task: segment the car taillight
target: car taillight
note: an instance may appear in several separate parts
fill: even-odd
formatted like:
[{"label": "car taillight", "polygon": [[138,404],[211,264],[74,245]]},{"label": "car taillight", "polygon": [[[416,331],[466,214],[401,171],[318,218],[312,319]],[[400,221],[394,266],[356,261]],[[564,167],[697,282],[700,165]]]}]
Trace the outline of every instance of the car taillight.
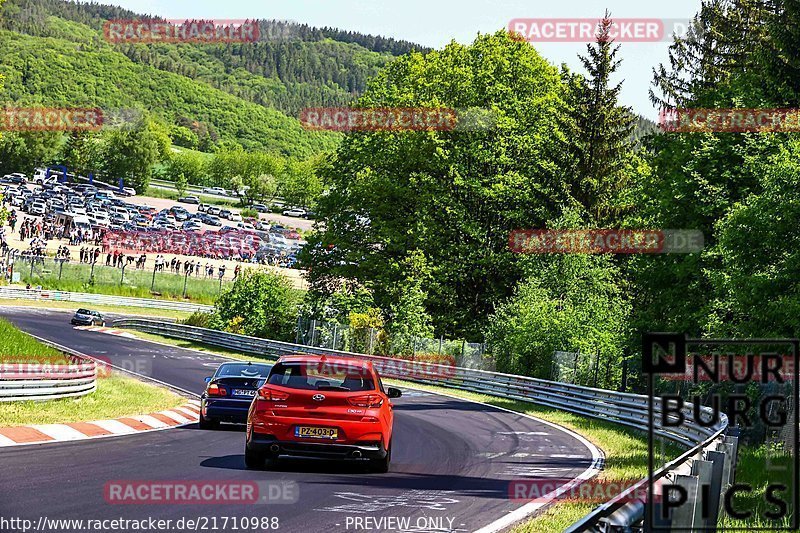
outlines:
[{"label": "car taillight", "polygon": [[207,392],[209,396],[227,396],[227,388],[223,387],[216,384],[212,384],[207,387]]},{"label": "car taillight", "polygon": [[348,398],[348,402],[353,406],[358,407],[373,408],[382,406],[383,400],[379,395],[364,395],[362,396]]},{"label": "car taillight", "polygon": [[276,402],[279,401],[285,401],[289,398],[289,394],[287,393],[277,391],[266,388],[260,388],[258,391],[259,398],[263,400]]}]

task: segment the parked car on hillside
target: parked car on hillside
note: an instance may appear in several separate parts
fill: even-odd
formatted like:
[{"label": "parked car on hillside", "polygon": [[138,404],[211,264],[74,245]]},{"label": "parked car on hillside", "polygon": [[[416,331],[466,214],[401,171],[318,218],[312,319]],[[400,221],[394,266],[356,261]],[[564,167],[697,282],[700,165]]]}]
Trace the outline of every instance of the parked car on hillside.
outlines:
[{"label": "parked car on hillside", "polygon": [[4,176],[1,181],[4,183],[21,184],[27,184],[27,178],[25,174],[21,173],[12,173]]},{"label": "parked car on hillside", "polygon": [[284,210],[282,214],[285,216],[300,218],[305,217],[307,212],[303,209],[299,208],[292,208],[290,209]]}]

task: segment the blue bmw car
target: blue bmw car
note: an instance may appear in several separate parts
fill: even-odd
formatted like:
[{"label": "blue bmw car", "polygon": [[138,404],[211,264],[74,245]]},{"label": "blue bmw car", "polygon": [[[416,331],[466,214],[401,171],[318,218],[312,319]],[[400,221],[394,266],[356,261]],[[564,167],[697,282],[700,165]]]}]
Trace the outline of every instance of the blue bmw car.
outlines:
[{"label": "blue bmw car", "polygon": [[266,381],[272,365],[268,364],[248,362],[233,362],[222,364],[211,377],[206,378],[206,389],[201,396],[201,411],[199,421],[200,429],[214,429],[222,422],[238,423],[245,424],[247,419],[248,409],[258,390]]}]

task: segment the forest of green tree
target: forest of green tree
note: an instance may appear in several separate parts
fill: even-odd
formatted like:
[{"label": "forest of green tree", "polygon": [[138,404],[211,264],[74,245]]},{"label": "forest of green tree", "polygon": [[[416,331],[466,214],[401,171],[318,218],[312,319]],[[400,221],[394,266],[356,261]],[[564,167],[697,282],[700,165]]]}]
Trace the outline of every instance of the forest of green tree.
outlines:
[{"label": "forest of green tree", "polygon": [[418,47],[410,43],[328,28],[317,28],[282,21],[259,21],[263,41],[237,44],[109,44],[103,38],[103,25],[107,20],[150,18],[115,6],[57,0],[8,0],[0,10],[0,71],[6,75],[7,85],[3,100],[17,104],[96,106],[106,109],[133,108],[151,112],[178,126],[190,125],[199,137],[196,145],[186,146],[210,152],[219,141],[232,141],[250,150],[264,150],[291,157],[305,158],[336,146],[340,136],[303,130],[296,118],[303,107],[350,104],[366,87],[367,81],[396,56]]},{"label": "forest of green tree", "polygon": [[[796,132],[720,132],[664,133],[641,136],[642,127],[653,128],[618,103],[620,86],[611,82],[625,49],[601,37],[586,49],[581,73],[553,67],[533,47],[502,32],[479,36],[470,46],[454,43],[428,54],[412,53],[389,64],[359,100],[366,105],[443,105],[490,107],[500,115],[493,131],[392,133],[370,132],[348,135],[321,172],[330,193],[321,197],[318,211],[327,223],[312,239],[307,254],[315,313],[347,320],[348,312],[380,314],[389,326],[418,334],[490,342],[500,370],[548,378],[555,350],[598,354],[609,371],[607,386],[618,386],[623,358],[638,363],[643,331],[678,331],[695,336],[800,337],[800,261],[800,138]],[[668,63],[655,69],[651,96],[657,108],[798,108],[800,98],[800,1],[708,0],[695,18],[693,31],[675,38]],[[701,230],[706,240],[701,253],[640,255],[584,254],[513,254],[508,246],[509,233],[519,228],[651,228]]]}]

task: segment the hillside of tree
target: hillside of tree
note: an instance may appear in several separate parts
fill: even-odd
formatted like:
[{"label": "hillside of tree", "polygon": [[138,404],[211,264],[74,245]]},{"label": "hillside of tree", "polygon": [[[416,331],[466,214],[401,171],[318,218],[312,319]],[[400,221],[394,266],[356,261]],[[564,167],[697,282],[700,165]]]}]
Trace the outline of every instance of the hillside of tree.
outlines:
[{"label": "hillside of tree", "polygon": [[110,44],[103,39],[103,24],[110,19],[152,18],[114,6],[47,0],[9,0],[0,9],[0,49],[0,72],[6,76],[5,103],[94,106],[110,109],[133,108],[148,110],[178,128],[188,127],[195,132],[187,141],[186,135],[173,136],[173,143],[208,151],[223,141],[232,141],[250,149],[266,150],[301,159],[336,146],[340,135],[305,131],[295,118],[302,107],[350,104],[365,88],[367,81],[396,56],[416,47],[410,43],[327,28],[320,29],[281,21],[260,21],[261,35],[269,37],[257,42],[232,45],[214,44]]}]

